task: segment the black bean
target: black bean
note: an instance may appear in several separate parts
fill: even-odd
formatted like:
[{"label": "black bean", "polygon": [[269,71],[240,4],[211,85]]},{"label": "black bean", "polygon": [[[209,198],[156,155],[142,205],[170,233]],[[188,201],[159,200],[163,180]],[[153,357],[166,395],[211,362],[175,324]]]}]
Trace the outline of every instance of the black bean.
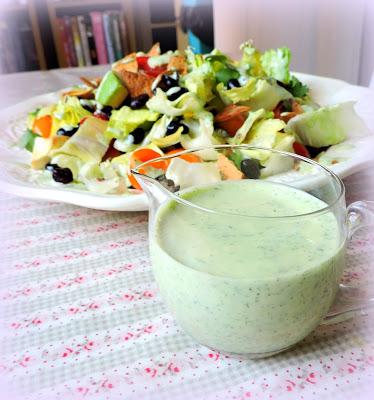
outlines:
[{"label": "black bean", "polygon": [[55,181],[60,183],[67,184],[73,181],[73,176],[72,171],[68,168],[63,168],[57,167],[59,168],[54,168],[52,172],[52,177],[54,180]]},{"label": "black bean", "polygon": [[176,100],[177,99],[183,94],[188,92],[189,91],[185,88],[179,87],[179,90],[174,93],[170,94],[168,97],[169,100],[172,101]]},{"label": "black bean", "polygon": [[79,126],[69,129],[65,128],[60,128],[56,133],[56,135],[61,136],[66,136],[70,137],[74,135],[77,131],[79,128]]},{"label": "black bean", "polygon": [[145,106],[146,102],[149,100],[149,96],[147,94],[143,94],[131,99],[130,104],[130,108],[135,109],[139,109]]},{"label": "black bean", "polygon": [[252,179],[256,179],[260,178],[261,173],[261,169],[264,168],[257,159],[245,159],[241,161],[240,166],[241,171],[242,171],[246,178]]},{"label": "black bean", "polygon": [[174,133],[181,127],[183,127],[182,135],[183,134],[185,134],[189,133],[189,127],[184,124],[176,120],[172,120],[167,127],[166,132],[166,136],[170,135]]},{"label": "black bean", "polygon": [[81,104],[82,107],[87,111],[93,113],[95,112],[96,108],[94,105],[88,104]]},{"label": "black bean", "polygon": [[157,86],[157,88],[159,88],[163,90],[165,92],[169,89],[173,87],[177,87],[178,85],[178,76],[177,79],[172,78],[170,75],[165,74],[163,75],[162,75],[161,79]]},{"label": "black bean", "polygon": [[230,89],[237,87],[240,87],[240,84],[238,80],[236,79],[230,79],[227,83],[227,88]]},{"label": "black bean", "polygon": [[130,135],[134,138],[133,144],[140,144],[143,140],[145,136],[145,132],[144,130],[140,128],[137,128],[128,135]]},{"label": "black bean", "polygon": [[307,149],[312,159],[318,156],[321,152],[325,151],[330,147],[328,146],[318,148],[310,146],[305,146]]},{"label": "black bean", "polygon": [[59,168],[57,164],[49,163],[48,162],[45,166],[45,169],[51,172],[56,168]]},{"label": "black bean", "polygon": [[110,116],[113,109],[113,107],[109,106],[104,106],[100,111],[108,116]]}]

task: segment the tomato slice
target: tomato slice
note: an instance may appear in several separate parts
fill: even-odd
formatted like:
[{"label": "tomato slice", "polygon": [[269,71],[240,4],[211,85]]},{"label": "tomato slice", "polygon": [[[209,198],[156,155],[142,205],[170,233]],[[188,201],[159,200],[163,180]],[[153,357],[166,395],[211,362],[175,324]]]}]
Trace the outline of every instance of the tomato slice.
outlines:
[{"label": "tomato slice", "polygon": [[33,132],[43,137],[43,138],[47,138],[49,137],[51,133],[52,123],[52,117],[49,115],[45,115],[35,120],[33,126]]},{"label": "tomato slice", "polygon": [[137,59],[136,60],[140,69],[145,70],[149,68],[148,63],[148,56],[139,56],[135,58]]},{"label": "tomato slice", "polygon": [[299,155],[307,158],[311,158],[310,154],[307,148],[302,144],[298,142],[294,142],[293,144],[293,148],[295,152],[295,153]]},{"label": "tomato slice", "polygon": [[147,56],[139,56],[136,58],[138,65],[139,69],[144,70],[146,74],[153,77],[157,77],[159,75],[165,72],[167,68],[166,64],[161,66],[153,67],[153,68],[149,66],[148,61],[149,57]]}]

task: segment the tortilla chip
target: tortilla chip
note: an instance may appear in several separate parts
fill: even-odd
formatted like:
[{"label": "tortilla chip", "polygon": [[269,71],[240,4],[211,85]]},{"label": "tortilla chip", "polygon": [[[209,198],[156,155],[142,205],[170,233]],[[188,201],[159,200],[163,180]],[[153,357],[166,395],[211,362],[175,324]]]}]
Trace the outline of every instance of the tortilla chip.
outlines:
[{"label": "tortilla chip", "polygon": [[138,71],[138,64],[136,59],[133,60],[125,63],[118,63],[115,65],[112,68],[114,72],[126,71],[134,73],[137,73]]},{"label": "tortilla chip", "polygon": [[94,89],[98,87],[101,80],[100,78],[88,78],[81,76],[80,79],[83,83],[90,87]]},{"label": "tortilla chip", "polygon": [[118,77],[122,82],[129,92],[131,98],[137,97],[143,94],[148,94],[151,98],[152,92],[151,88],[154,78],[140,72],[136,73],[130,72],[123,69],[121,70],[114,71]]},{"label": "tortilla chip", "polygon": [[147,56],[151,57],[153,56],[157,56],[161,54],[160,43],[158,42],[154,44],[149,51],[148,50]]},{"label": "tortilla chip", "polygon": [[69,91],[65,92],[62,93],[62,96],[73,96],[84,99],[93,99],[94,97],[93,88],[91,87],[89,88],[81,88],[73,89]]},{"label": "tortilla chip", "polygon": [[167,66],[167,71],[177,71],[182,75],[187,73],[187,63],[185,57],[182,55],[176,55],[172,56]]}]

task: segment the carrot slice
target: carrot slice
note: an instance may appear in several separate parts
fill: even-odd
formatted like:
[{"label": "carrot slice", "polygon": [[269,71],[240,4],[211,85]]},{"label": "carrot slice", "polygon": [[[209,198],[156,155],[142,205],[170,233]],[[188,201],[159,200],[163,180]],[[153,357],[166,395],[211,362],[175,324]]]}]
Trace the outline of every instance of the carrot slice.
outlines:
[{"label": "carrot slice", "polygon": [[51,133],[52,123],[52,117],[49,115],[45,115],[35,120],[33,126],[33,132],[45,138],[49,137]]},{"label": "carrot slice", "polygon": [[[177,157],[180,158],[188,162],[193,163],[197,163],[202,162],[201,158],[195,154],[191,153],[186,153],[188,154],[181,154],[181,155]],[[179,153],[185,149],[181,148],[179,149],[175,149],[168,152],[165,154],[168,156]],[[170,158],[169,160],[165,160],[168,162],[168,166],[170,164],[171,160]]]},{"label": "carrot slice", "polygon": [[238,106],[233,104],[226,107],[219,113],[215,116],[214,120],[216,124],[219,128],[224,129],[231,137],[235,136],[236,132],[243,124],[246,118],[246,115],[250,109],[248,106]]}]

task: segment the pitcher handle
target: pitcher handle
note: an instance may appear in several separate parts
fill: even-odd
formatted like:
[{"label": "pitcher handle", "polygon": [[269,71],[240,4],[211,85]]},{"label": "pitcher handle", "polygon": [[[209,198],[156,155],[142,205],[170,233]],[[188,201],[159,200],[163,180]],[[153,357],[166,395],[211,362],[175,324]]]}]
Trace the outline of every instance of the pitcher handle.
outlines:
[{"label": "pitcher handle", "polygon": [[[374,293],[360,298],[358,294],[360,290],[359,288],[340,283],[338,293],[336,298],[339,299],[339,304],[332,307],[321,323],[322,325],[338,323],[348,319],[357,313],[362,314],[366,314],[367,310],[374,309]],[[358,229],[365,227],[374,226],[374,201],[357,201],[348,206],[347,211],[347,220],[349,232],[347,237],[350,239]]]}]

